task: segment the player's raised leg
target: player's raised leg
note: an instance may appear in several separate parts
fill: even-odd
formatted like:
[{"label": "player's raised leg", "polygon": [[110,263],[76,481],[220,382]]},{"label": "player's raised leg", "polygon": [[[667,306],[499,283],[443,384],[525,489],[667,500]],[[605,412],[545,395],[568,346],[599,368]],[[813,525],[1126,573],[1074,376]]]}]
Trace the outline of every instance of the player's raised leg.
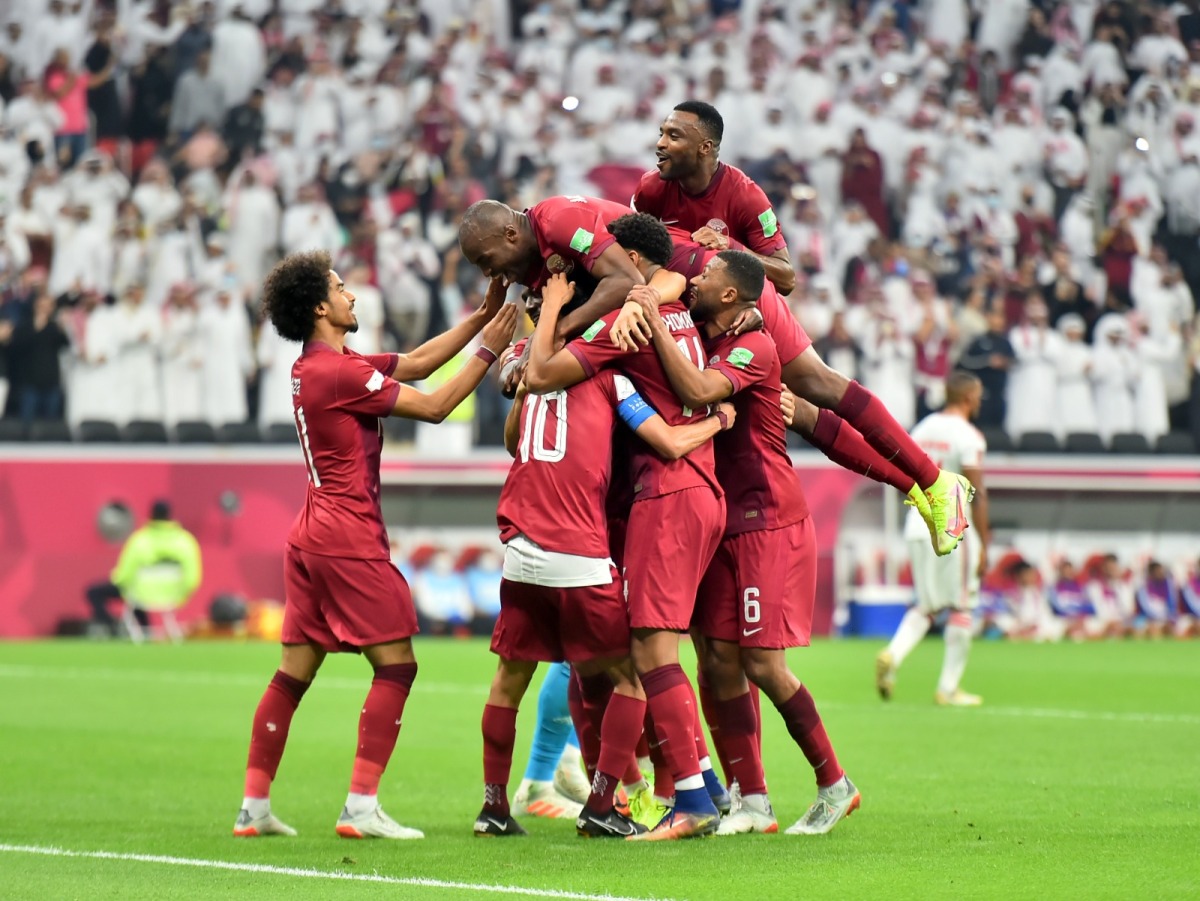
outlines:
[{"label": "player's raised leg", "polygon": [[484,800],[482,809],[474,824],[474,835],[481,837],[510,837],[528,834],[512,816],[507,791],[516,736],[516,721],[520,702],[528,688],[537,666],[536,661],[513,661],[501,657],[483,713],[482,722],[484,782]]},{"label": "player's raised leg", "polygon": [[269,792],[284,751],[293,715],[324,659],[325,651],[315,644],[283,645],[281,665],[272,678],[255,712],[246,772],[244,797],[233,832],[236,837],[255,837],[269,835],[295,835],[296,831],[276,818],[270,810]]}]

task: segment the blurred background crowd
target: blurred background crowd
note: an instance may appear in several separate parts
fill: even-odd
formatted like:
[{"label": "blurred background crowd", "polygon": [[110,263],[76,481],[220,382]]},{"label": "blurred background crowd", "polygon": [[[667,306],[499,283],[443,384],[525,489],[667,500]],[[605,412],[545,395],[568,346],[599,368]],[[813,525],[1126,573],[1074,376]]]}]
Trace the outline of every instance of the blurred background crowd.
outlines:
[{"label": "blurred background crowd", "polygon": [[[709,100],[726,118],[721,158],[746,170],[770,195],[799,275],[790,303],[826,360],[879,394],[905,426],[941,405],[945,377],[956,364],[978,372],[987,390],[980,423],[993,434],[1048,449],[1079,435],[1155,444],[1200,433],[1200,340],[1193,297],[1200,282],[1200,3],[995,0],[836,3],[831,0],[205,0],[23,0],[0,8],[0,333],[6,416],[24,421],[290,422],[289,370],[296,353],[257,315],[260,282],[281,253],[327,247],[358,302],[357,350],[406,350],[481,302],[480,276],[457,253],[457,220],[472,201],[493,196],[520,208],[550,195],[579,192],[627,202],[639,175],[652,166],[659,122],[683,98]],[[466,441],[497,443],[505,407],[492,385],[459,417]]]}]

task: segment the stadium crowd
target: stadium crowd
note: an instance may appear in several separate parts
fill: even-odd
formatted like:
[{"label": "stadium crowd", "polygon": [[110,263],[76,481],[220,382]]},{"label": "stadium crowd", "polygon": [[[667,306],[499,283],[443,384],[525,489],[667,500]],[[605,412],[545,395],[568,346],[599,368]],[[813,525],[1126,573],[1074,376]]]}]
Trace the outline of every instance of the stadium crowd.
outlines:
[{"label": "stadium crowd", "polygon": [[[790,304],[826,360],[880,395],[905,426],[941,404],[946,374],[957,364],[977,372],[987,389],[979,424],[1017,437],[1029,433],[1141,434],[1150,445],[1172,430],[1200,432],[1200,342],[1192,296],[1200,284],[1200,67],[1200,11],[1195,3],[1022,0],[889,2],[666,0],[517,2],[456,0],[209,0],[31,0],[0,12],[0,344],[7,367],[7,416],[69,420],[290,421],[287,377],[295,352],[259,320],[260,281],[279,254],[328,247],[356,296],[362,326],[351,345],[364,352],[408,348],[481,302],[481,278],[457,250],[457,221],[471,201],[497,196],[519,209],[552,194],[589,194],[627,201],[639,174],[652,165],[659,121],[684,96],[710,100],[726,117],[722,160],[741,166],[768,191],[798,272]],[[482,431],[496,434],[503,405],[481,402]]]}]

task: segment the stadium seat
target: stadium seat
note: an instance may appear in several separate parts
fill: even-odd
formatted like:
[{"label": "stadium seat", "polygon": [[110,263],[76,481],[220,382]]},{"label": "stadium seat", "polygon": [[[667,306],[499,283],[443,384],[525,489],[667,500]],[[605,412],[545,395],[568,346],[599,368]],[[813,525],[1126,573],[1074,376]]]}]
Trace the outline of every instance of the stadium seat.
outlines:
[{"label": "stadium seat", "polygon": [[1148,454],[1152,451],[1148,442],[1144,436],[1138,433],[1118,433],[1112,436],[1110,447],[1112,452],[1122,454]]},{"label": "stadium seat", "polygon": [[28,429],[23,421],[15,419],[0,419],[0,443],[5,442],[16,442],[28,440]]},{"label": "stadium seat", "polygon": [[291,422],[276,422],[268,425],[263,439],[266,443],[275,444],[294,444],[297,440],[297,433],[295,424]]},{"label": "stadium seat", "polygon": [[1010,453],[1015,450],[1014,443],[1008,434],[1002,429],[994,427],[981,429],[987,443],[987,448],[989,452],[998,453]]},{"label": "stadium seat", "polygon": [[168,435],[165,426],[160,421],[136,420],[127,424],[122,431],[124,441],[131,443],[167,443]]},{"label": "stadium seat", "polygon": [[121,440],[119,430],[116,424],[110,421],[94,420],[86,420],[80,423],[78,430],[79,441],[86,443],[117,443]]},{"label": "stadium seat", "polygon": [[1029,432],[1021,435],[1018,445],[1019,451],[1030,453],[1058,453],[1061,449],[1056,437],[1050,432]]},{"label": "stadium seat", "polygon": [[1075,432],[1066,434],[1065,447],[1069,453],[1094,454],[1105,453],[1106,449],[1101,438],[1098,434],[1087,432]]},{"label": "stadium seat", "polygon": [[178,423],[174,429],[177,442],[184,444],[208,444],[215,443],[217,439],[216,431],[210,423],[202,421],[184,421]]},{"label": "stadium seat", "polygon": [[240,423],[227,423],[220,425],[216,431],[216,440],[223,444],[258,444],[263,439],[255,422],[242,422]]},{"label": "stadium seat", "polygon": [[1194,455],[1197,451],[1197,447],[1192,435],[1186,432],[1172,432],[1159,437],[1155,445],[1155,452],[1159,454],[1180,455]]},{"label": "stadium seat", "polygon": [[29,437],[30,441],[42,443],[70,443],[72,439],[71,431],[66,421],[56,420],[35,420],[30,428]]}]

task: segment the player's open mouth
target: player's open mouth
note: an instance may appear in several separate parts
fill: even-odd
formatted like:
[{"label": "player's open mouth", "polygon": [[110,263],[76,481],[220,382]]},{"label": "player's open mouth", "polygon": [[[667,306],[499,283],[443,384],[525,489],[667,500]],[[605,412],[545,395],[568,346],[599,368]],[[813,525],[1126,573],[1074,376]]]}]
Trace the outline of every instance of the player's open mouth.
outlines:
[{"label": "player's open mouth", "polygon": [[656,153],[657,161],[657,168],[661,170],[670,163],[670,159],[667,155],[660,153]]}]

